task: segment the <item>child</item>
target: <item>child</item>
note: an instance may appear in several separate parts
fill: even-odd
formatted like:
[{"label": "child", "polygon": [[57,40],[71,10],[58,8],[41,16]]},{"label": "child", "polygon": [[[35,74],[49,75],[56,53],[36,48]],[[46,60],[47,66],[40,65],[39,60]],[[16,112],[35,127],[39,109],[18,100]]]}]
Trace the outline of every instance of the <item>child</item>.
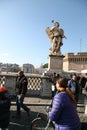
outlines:
[{"label": "child", "polygon": [[7,88],[2,86],[0,88],[0,130],[6,130],[8,128],[10,115],[10,104],[11,106],[10,99],[7,97],[6,96]]}]

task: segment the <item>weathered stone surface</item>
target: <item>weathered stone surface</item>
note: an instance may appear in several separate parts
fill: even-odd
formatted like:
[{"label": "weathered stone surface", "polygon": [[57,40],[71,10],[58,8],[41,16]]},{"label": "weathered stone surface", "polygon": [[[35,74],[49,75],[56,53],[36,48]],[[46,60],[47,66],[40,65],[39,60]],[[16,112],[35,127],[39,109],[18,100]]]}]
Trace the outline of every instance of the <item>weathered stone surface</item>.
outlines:
[{"label": "weathered stone surface", "polygon": [[49,55],[49,60],[48,69],[48,73],[52,72],[51,73],[57,72],[55,73],[62,73],[63,67],[63,60],[64,56],[62,55]]}]

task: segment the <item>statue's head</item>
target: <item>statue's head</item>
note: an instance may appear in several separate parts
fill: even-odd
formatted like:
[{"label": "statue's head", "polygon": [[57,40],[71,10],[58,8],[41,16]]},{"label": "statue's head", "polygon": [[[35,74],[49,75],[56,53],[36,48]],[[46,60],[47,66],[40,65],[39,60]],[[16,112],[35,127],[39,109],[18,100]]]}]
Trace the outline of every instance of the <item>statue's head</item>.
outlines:
[{"label": "statue's head", "polygon": [[57,22],[55,22],[54,25],[55,27],[59,27],[59,23]]}]

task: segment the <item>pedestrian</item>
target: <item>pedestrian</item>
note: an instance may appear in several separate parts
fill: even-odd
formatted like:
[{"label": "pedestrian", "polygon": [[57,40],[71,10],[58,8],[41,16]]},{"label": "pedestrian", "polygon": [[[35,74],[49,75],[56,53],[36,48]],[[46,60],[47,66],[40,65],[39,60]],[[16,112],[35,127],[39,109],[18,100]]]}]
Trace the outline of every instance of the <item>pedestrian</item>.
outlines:
[{"label": "pedestrian", "polygon": [[80,85],[77,79],[77,75],[75,74],[76,73],[72,74],[72,76],[70,80],[68,81],[68,85],[69,87],[72,91],[75,96],[75,98],[77,103],[79,99],[80,89]]},{"label": "pedestrian", "polygon": [[49,113],[49,118],[50,120],[55,122],[55,130],[81,130],[81,126],[80,119],[77,113],[76,106],[75,96],[74,95],[71,90],[68,86],[67,83],[68,85],[68,80],[65,78],[61,78],[63,77],[59,78],[56,82],[56,87],[58,91],[54,97],[51,111]]},{"label": "pedestrian", "polygon": [[81,77],[79,81],[81,88],[81,92],[82,94],[82,90],[85,88],[86,82],[86,78],[85,77],[81,75]]},{"label": "pedestrian", "polygon": [[10,105],[11,107],[10,97],[9,99],[6,95],[7,91],[7,88],[3,86],[1,86],[0,89],[0,130],[7,130],[9,125],[10,115]]},{"label": "pedestrian", "polygon": [[16,81],[16,83],[15,90],[17,95],[16,99],[17,111],[16,116],[19,118],[21,114],[21,113],[20,109],[23,108],[26,112],[29,117],[30,115],[30,109],[22,102],[24,102],[25,94],[26,96],[28,82],[26,76],[25,76],[23,71],[19,71],[18,73],[18,77]]},{"label": "pedestrian", "polygon": [[56,79],[57,75],[56,77],[56,72],[54,72],[52,78],[52,98],[53,98],[56,92]]}]

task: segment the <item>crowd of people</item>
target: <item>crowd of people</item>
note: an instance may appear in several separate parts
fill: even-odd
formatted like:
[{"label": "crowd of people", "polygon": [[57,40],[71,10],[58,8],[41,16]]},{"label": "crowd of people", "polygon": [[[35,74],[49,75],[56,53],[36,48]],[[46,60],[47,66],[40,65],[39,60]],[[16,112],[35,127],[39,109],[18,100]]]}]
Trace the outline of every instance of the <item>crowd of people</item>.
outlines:
[{"label": "crowd of people", "polygon": [[[68,81],[68,87],[71,89],[75,96],[76,100],[77,103],[78,101],[80,92],[81,93],[83,92],[81,91],[85,88],[86,90],[86,84],[87,80],[84,76],[76,74],[77,73],[73,73],[69,76],[71,77],[69,78],[66,77]],[[60,76],[62,75],[55,73],[57,72],[54,72],[52,77],[50,81],[52,82],[52,86],[54,86],[54,88],[52,92],[52,96],[53,98],[56,92],[56,80],[57,80],[62,77],[63,77],[65,76]]]},{"label": "crowd of people", "polygon": [[52,93],[52,100],[53,98],[51,106],[52,108],[50,112],[49,113],[49,117],[51,121],[55,121],[55,130],[81,130],[82,128],[79,117],[77,113],[77,105],[79,98],[80,92],[81,94],[84,87],[85,89],[86,83],[86,78],[82,76],[76,75],[74,72],[70,77],[70,79],[60,76],[62,75],[56,74],[54,71],[53,76],[51,82],[53,83],[51,84],[55,86],[54,92],[53,90]]},{"label": "crowd of people", "polygon": [[[82,93],[82,89],[85,87],[86,83],[86,78],[81,76],[81,77],[75,74],[72,74],[70,78],[70,79],[63,77],[59,74],[56,74],[54,71],[52,79],[50,80],[52,84],[53,86],[54,84],[54,88],[52,92],[52,99],[51,110],[49,113],[49,118],[51,121],[55,121],[55,130],[81,130],[81,126],[80,119],[77,113],[77,105],[79,98],[79,94]],[[26,77],[23,72],[24,71],[19,71],[18,74],[16,82],[15,90],[16,94],[16,105],[17,107],[15,117],[19,118],[20,116],[21,118],[21,112],[20,108],[23,108],[26,112],[28,117],[29,115],[30,117],[30,110],[23,102],[27,92],[27,88],[28,82]],[[10,99],[6,94],[8,91],[6,87],[2,86],[0,88],[0,130],[4,130],[9,127],[10,111],[11,101]]]}]

